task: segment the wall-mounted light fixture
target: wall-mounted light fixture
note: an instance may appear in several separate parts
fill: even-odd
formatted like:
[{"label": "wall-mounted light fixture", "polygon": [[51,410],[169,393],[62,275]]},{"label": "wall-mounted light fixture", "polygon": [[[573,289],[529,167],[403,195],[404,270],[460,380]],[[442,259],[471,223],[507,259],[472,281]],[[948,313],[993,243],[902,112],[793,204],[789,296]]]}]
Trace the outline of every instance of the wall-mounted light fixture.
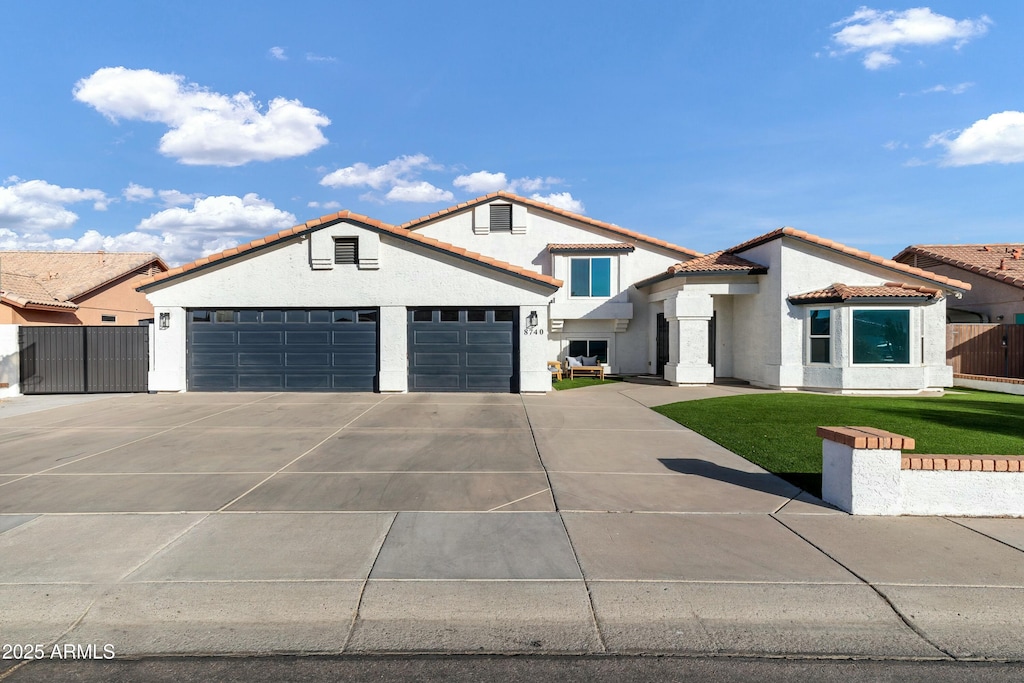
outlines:
[{"label": "wall-mounted light fixture", "polygon": [[529,328],[533,328],[537,327],[539,318],[538,319],[538,314],[535,310],[530,312],[527,318],[527,325]]},{"label": "wall-mounted light fixture", "polygon": [[170,320],[170,316],[169,312],[159,312],[159,329],[164,330],[169,328]]}]

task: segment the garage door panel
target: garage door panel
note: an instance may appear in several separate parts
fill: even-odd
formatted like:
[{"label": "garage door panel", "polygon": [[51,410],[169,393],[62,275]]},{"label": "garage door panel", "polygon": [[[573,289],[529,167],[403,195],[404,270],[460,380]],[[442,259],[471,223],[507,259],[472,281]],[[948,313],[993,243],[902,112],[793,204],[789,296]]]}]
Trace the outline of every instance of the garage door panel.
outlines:
[{"label": "garage door panel", "polygon": [[235,354],[229,353],[205,353],[194,356],[193,363],[195,367],[235,367]]},{"label": "garage door panel", "polygon": [[489,344],[512,345],[512,330],[502,331],[486,331],[468,330],[466,342],[469,345]]},{"label": "garage door panel", "polygon": [[188,389],[214,391],[376,391],[378,355],[376,311],[368,309],[337,310],[333,309],[244,309],[236,311],[218,311],[216,317],[202,311],[188,319]]},{"label": "garage door panel", "polygon": [[201,344],[236,345],[236,335],[234,331],[211,331],[197,331],[193,338],[193,342]]},{"label": "garage door panel", "polygon": [[511,370],[513,364],[513,360],[511,354],[490,353],[471,353],[467,352],[465,361],[466,367],[492,367]]},{"label": "garage door panel", "polygon": [[331,331],[325,330],[319,331],[287,331],[285,334],[285,345],[300,345],[304,344],[313,345],[330,345],[332,341]]},{"label": "garage door panel", "polygon": [[[341,345],[345,346],[352,345],[365,345],[371,348],[375,348],[376,342],[376,327],[374,324],[370,330],[352,329],[333,332],[332,339],[332,343],[336,346]],[[360,324],[360,327],[365,327],[365,324]]]},{"label": "garage door panel", "polygon": [[332,357],[332,363],[333,367],[367,367],[375,363],[376,357],[375,353],[371,352],[366,352],[362,353],[335,353]]},{"label": "garage door panel", "polygon": [[238,366],[269,366],[273,367],[280,366],[283,359],[281,353],[240,353],[238,355]]},{"label": "garage door panel", "polygon": [[283,343],[284,339],[283,333],[278,331],[239,331],[238,336],[238,341],[239,345],[279,345]]},{"label": "garage door panel", "polygon": [[518,337],[516,333],[516,314],[514,309],[408,309],[409,387],[411,391],[474,391],[501,392],[518,391]]}]

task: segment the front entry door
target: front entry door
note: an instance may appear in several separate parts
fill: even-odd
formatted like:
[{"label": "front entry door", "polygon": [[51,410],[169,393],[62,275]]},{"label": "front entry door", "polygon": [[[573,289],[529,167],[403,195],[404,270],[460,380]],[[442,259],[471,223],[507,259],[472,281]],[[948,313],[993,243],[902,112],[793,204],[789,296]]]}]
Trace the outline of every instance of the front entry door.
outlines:
[{"label": "front entry door", "polygon": [[662,312],[656,315],[656,374],[663,377],[665,365],[669,362],[669,323]]}]

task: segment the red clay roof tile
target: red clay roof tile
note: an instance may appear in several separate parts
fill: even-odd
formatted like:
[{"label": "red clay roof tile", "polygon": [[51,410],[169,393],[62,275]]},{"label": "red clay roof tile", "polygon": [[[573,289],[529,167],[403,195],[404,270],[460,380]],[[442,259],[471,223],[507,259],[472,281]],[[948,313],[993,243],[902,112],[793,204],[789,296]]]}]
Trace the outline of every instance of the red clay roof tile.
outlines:
[{"label": "red clay roof tile", "polygon": [[1018,288],[1024,288],[1024,243],[1002,243],[998,244],[921,245],[911,245],[894,257],[896,261],[910,265],[917,261],[930,259],[996,280]]}]

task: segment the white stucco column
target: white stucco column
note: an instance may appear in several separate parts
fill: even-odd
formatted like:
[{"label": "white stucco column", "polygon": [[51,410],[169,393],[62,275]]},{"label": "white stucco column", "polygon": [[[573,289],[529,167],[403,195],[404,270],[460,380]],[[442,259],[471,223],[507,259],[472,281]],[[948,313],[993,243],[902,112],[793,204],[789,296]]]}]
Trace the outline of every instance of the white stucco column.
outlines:
[{"label": "white stucco column", "polygon": [[381,306],[378,327],[380,338],[380,368],[378,378],[378,385],[380,393],[400,393],[408,391],[408,309],[404,306]]},{"label": "white stucco column", "polygon": [[[529,305],[519,307],[519,328],[514,332],[520,336],[520,363],[519,372],[521,393],[547,392],[551,390],[551,374],[547,367],[547,361],[555,358],[549,355],[548,332],[548,313],[547,306]],[[528,324],[530,313],[537,312],[537,324],[532,327]]]},{"label": "white stucco column", "polygon": [[19,361],[19,326],[12,324],[2,324],[0,328],[0,397],[14,396],[19,395],[20,370]]},{"label": "white stucco column", "polygon": [[708,343],[708,326],[713,314],[713,299],[709,293],[681,290],[665,301],[664,315],[669,322],[669,361],[665,367],[665,379],[674,384],[710,384],[714,382],[714,368],[708,361],[709,352]]},{"label": "white stucco column", "polygon": [[[154,308],[155,323],[151,328],[152,337],[151,346],[152,353],[148,383],[149,391],[169,391],[178,392],[186,390],[186,310],[181,307],[168,307],[158,306]],[[169,313],[169,323],[167,329],[159,329],[160,313]]]}]

